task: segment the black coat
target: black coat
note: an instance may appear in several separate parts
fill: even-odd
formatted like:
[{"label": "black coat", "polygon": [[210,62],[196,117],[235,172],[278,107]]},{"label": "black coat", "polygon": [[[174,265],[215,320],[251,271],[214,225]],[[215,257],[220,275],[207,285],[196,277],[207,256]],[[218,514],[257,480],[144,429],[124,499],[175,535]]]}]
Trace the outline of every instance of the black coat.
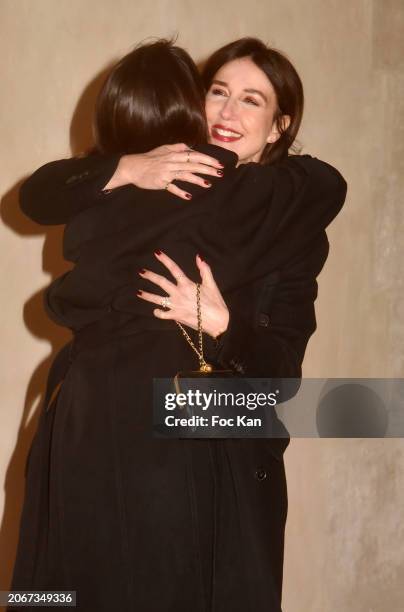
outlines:
[{"label": "black coat", "polygon": [[195,357],[174,323],[153,318],[151,305],[136,298],[135,290],[148,284],[136,274],[142,266],[164,274],[151,254],[157,247],[169,254],[193,280],[198,280],[193,257],[198,251],[209,263],[231,313],[229,328],[218,343],[205,337],[206,360],[249,377],[299,377],[308,340],[316,328],[314,304],[317,294],[316,278],[328,257],[328,242],[324,229],[339,211],[345,199],[346,183],[336,168],[309,156],[295,156],[267,168],[250,163],[235,169],[235,155],[223,149],[210,146],[201,148],[224,162],[226,174],[209,191],[187,186],[194,196],[192,202],[183,202],[166,192],[148,192],[128,185],[106,194],[101,191],[117,167],[119,156],[77,158],[45,165],[21,186],[21,207],[27,215],[41,223],[65,223],[64,254],[76,264],[73,270],[54,282],[46,293],[46,309],[54,320],[73,329],[75,339],[57,357],[50,374],[46,400],[27,465],[27,486],[13,588],[77,589],[79,610],[136,610],[160,612],[171,610],[280,611],[284,528],[288,509],[283,454],[289,439],[168,440],[150,439],[152,377],[171,377],[179,370],[196,369]]}]

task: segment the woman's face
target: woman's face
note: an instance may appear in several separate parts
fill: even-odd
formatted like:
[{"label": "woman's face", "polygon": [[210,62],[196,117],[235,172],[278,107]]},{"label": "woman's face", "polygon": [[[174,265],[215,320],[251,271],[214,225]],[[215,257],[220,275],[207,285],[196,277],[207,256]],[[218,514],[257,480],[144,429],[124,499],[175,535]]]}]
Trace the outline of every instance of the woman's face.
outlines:
[{"label": "woman's face", "polygon": [[273,119],[277,106],[276,93],[271,83],[263,71],[247,56],[224,64],[215,75],[206,97],[206,111],[209,130],[209,142],[233,151],[239,156],[239,163],[258,162],[267,143],[274,142],[280,137]]}]

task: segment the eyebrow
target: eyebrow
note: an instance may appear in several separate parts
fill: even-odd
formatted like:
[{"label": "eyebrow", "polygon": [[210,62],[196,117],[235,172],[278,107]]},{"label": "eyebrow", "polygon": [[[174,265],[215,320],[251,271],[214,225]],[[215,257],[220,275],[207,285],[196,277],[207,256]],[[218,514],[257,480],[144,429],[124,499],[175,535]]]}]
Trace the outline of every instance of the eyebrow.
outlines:
[{"label": "eyebrow", "polygon": [[[268,103],[268,100],[264,93],[259,90],[258,90],[251,88],[247,88],[243,90],[244,92],[258,95],[266,102],[264,103]],[[218,80],[214,80],[213,79],[212,84],[217,84],[228,88],[228,84],[226,82]]]}]

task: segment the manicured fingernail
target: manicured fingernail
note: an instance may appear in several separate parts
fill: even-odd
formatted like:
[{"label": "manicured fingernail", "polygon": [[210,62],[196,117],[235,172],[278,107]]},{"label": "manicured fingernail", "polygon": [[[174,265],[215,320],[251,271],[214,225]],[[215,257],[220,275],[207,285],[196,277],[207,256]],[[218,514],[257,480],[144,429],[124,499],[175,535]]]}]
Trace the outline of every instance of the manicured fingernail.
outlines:
[{"label": "manicured fingernail", "polygon": [[192,197],[193,196],[189,193],[186,193],[185,196],[187,199],[191,199]]},{"label": "manicured fingernail", "polygon": [[205,180],[204,179],[204,184],[209,187],[211,186],[211,183],[209,181]]},{"label": "manicured fingernail", "polygon": [[142,268],[143,269],[141,269],[137,272],[142,275],[143,274],[147,271],[146,270]]},{"label": "manicured fingernail", "polygon": [[204,262],[205,261],[203,257],[199,254],[198,255],[199,259]]},{"label": "manicured fingernail", "polygon": [[222,176],[223,176],[223,171],[221,170],[217,170],[217,175]]},{"label": "manicured fingernail", "polygon": [[136,294],[139,296],[143,294],[143,291],[139,289],[136,291]]},{"label": "manicured fingernail", "polygon": [[155,253],[155,255],[159,256],[163,253],[162,252],[161,250],[157,250],[153,253]]},{"label": "manicured fingernail", "polygon": [[224,164],[220,163],[219,164],[218,163],[219,167],[224,168]]}]

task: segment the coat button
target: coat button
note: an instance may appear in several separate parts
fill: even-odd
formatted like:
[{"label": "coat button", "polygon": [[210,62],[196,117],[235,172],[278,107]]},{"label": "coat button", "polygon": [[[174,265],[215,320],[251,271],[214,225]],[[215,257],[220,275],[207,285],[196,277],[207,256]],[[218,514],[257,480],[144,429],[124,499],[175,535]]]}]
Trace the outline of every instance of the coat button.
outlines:
[{"label": "coat button", "polygon": [[265,479],[267,477],[267,473],[265,469],[261,467],[260,467],[256,469],[254,476],[257,480],[261,481]]},{"label": "coat button", "polygon": [[268,327],[269,323],[269,317],[268,315],[264,313],[260,313],[259,316],[259,325],[263,327]]},{"label": "coat button", "polygon": [[231,366],[240,374],[244,374],[245,371],[243,365],[233,359],[231,359],[229,363],[230,363],[230,367]]}]

